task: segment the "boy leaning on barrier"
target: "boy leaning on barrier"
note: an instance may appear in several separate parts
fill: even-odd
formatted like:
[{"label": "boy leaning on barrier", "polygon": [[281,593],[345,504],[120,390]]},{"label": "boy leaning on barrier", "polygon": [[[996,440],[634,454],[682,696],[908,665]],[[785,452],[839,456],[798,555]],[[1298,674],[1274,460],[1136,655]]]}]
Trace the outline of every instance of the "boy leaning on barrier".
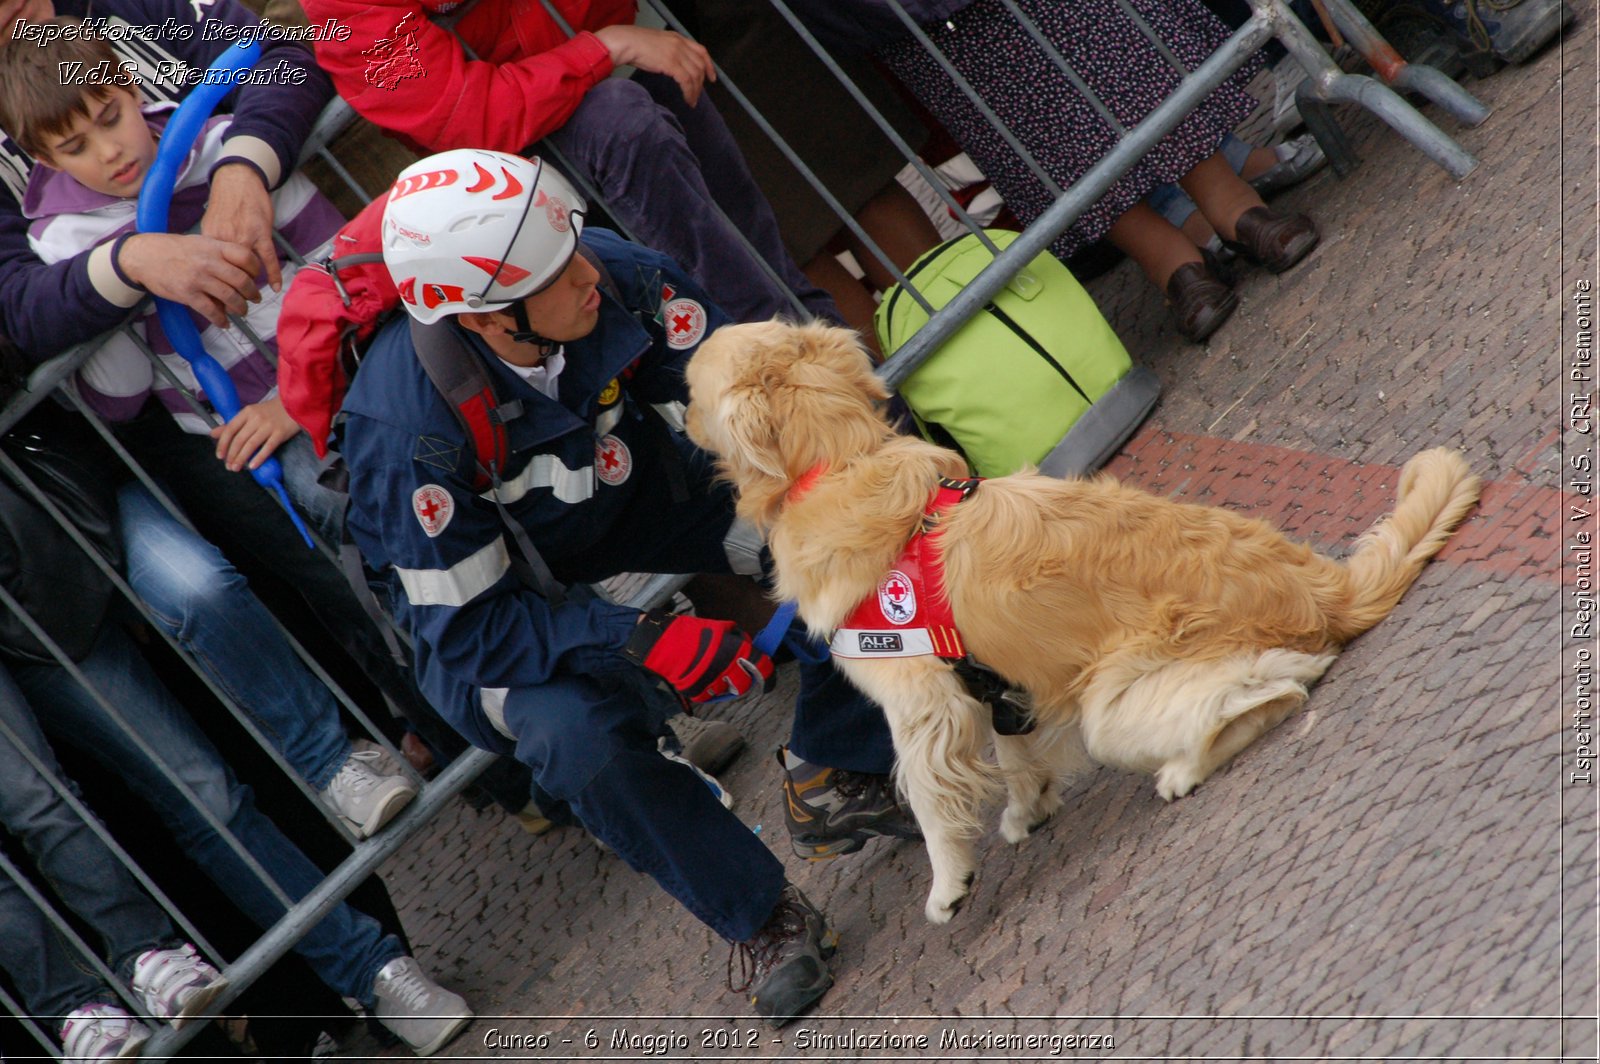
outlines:
[{"label": "boy leaning on barrier", "polygon": [[[199,71],[227,44],[195,45],[217,27],[248,25],[248,12],[229,0],[207,2],[100,0],[90,21],[57,18],[48,0],[0,0],[0,61],[9,84],[0,98],[0,178],[13,179],[24,207],[0,193],[0,316],[31,337],[30,362],[47,358],[79,339],[82,321],[117,323],[144,293],[130,273],[152,251],[166,263],[162,286],[150,290],[190,306],[207,349],[228,371],[246,407],[229,425],[212,430],[124,334],[108,335],[74,383],[85,402],[112,423],[117,436],[223,551],[209,550],[193,582],[211,588],[244,583],[234,564],[272,574],[308,604],[346,652],[423,734],[449,733],[398,666],[337,566],[306,547],[274,500],[238,471],[276,453],[294,500],[328,542],[340,541],[342,497],[316,484],[318,462],[277,399],[274,365],[221,311],[243,314],[245,326],[271,350],[282,279],[293,274],[271,242],[272,225],[303,252],[323,242],[342,220],[302,176],[286,171],[328,90],[306,51],[269,42],[257,67],[277,80],[243,85],[223,101],[230,109],[210,120],[179,175],[170,218],[178,230],[198,219],[200,233],[133,233],[135,204],[158,135],[180,91],[159,82],[151,71],[184,62]],[[284,644],[277,670],[207,650],[222,634],[191,626],[181,601],[165,613],[180,639],[252,715],[273,717],[267,726],[298,770],[362,838],[380,828],[414,792],[411,784],[338,735],[309,749],[292,738],[299,731],[337,728],[335,703]],[[219,249],[222,262],[242,261],[225,298],[185,281]],[[492,771],[484,784],[513,812],[530,800],[525,775]],[[193,387],[193,375],[148,314],[137,323],[171,372]],[[283,642],[262,610],[255,609],[274,652]],[[258,222],[267,227],[268,245],[259,249],[248,236]],[[219,228],[226,238],[209,237],[216,214],[245,232]],[[255,200],[234,191],[241,176],[254,186]],[[23,246],[10,240],[13,209]]]},{"label": "boy leaning on barrier", "polygon": [[[748,960],[745,986],[759,1015],[780,1026],[813,1005],[833,982],[827,962],[835,939],[822,914],[786,878],[782,864],[689,770],[657,755],[662,710],[641,693],[641,683],[665,682],[690,702],[746,692],[771,679],[773,663],[732,623],[625,607],[561,592],[554,582],[594,582],[618,573],[757,573],[760,543],[734,520],[732,494],[676,425],[686,396],[682,370],[704,336],[727,319],[674,261],[601,229],[583,230],[584,203],[564,178],[539,160],[463,148],[423,159],[400,174],[383,217],[383,257],[408,313],[378,332],[346,397],[343,448],[351,476],[351,531],[368,564],[386,580],[397,617],[415,638],[421,688],[441,713],[478,746],[514,756],[600,840],[658,884]],[[826,665],[803,665],[793,733],[781,759],[791,842],[799,856],[817,859],[855,852],[874,836],[921,837],[887,779],[893,753],[883,714]],[[426,376],[416,345],[448,345],[458,362],[488,376],[506,435],[506,456],[480,488],[475,448],[454,407]],[[538,557],[554,581],[519,579]]]}]

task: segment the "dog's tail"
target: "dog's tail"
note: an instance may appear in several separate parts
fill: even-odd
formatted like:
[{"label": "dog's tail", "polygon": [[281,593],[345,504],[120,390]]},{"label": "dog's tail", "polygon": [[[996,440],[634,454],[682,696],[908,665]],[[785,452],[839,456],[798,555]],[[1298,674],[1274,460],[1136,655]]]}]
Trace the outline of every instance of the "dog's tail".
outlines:
[{"label": "dog's tail", "polygon": [[1342,642],[1377,624],[1391,611],[1431,557],[1438,552],[1478,498],[1481,484],[1458,451],[1437,447],[1414,456],[1401,470],[1396,509],[1362,535],[1347,563],[1349,605],[1335,634]]}]

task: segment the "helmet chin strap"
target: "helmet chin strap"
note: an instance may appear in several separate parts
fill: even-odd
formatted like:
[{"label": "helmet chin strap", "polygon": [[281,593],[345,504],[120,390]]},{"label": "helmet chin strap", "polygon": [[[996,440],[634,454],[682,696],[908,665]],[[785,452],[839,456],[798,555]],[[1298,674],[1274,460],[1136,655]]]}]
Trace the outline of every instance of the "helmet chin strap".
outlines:
[{"label": "helmet chin strap", "polygon": [[519,299],[512,303],[510,308],[517,328],[510,335],[512,340],[519,343],[531,344],[543,349],[543,353],[547,358],[560,344],[533,331],[523,301]]}]

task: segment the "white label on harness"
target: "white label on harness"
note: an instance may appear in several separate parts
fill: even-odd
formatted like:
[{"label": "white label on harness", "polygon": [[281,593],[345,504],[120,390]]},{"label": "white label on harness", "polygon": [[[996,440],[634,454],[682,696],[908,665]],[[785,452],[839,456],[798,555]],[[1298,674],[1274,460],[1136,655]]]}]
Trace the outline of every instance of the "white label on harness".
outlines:
[{"label": "white label on harness", "polygon": [[414,491],[412,498],[413,509],[426,535],[430,538],[435,538],[442,533],[453,517],[454,509],[453,499],[446,489],[434,484],[425,484]]},{"label": "white label on harness", "polygon": [[631,453],[625,443],[615,436],[608,434],[597,441],[595,464],[596,474],[603,483],[610,486],[620,485],[628,479],[632,465]]},{"label": "white label on harness", "polygon": [[835,656],[845,658],[906,657],[934,655],[938,653],[926,628],[891,630],[842,629],[835,632],[830,644],[831,653]]},{"label": "white label on harness", "polygon": [[679,350],[691,347],[700,341],[706,330],[706,314],[701,304],[691,298],[679,298],[671,301],[662,308],[663,320],[668,346]]}]

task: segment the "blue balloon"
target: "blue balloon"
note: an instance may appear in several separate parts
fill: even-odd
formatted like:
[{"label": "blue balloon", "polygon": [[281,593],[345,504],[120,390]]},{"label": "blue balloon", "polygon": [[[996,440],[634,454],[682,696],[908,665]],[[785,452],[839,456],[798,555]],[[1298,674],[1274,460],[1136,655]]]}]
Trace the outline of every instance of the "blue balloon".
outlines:
[{"label": "blue balloon", "polygon": [[[156,155],[140,191],[136,212],[137,229],[142,232],[167,232],[171,198],[179,172],[201,130],[221,100],[238,84],[237,73],[253,68],[263,51],[258,40],[233,44],[217,57],[201,80],[176,109],[165,128]],[[203,348],[200,335],[186,306],[156,296],[156,309],[162,327],[175,350],[189,362],[196,378],[217,413],[229,422],[242,410],[237,391],[225,369]],[[316,548],[311,533],[294,509],[283,483],[282,468],[276,457],[270,457],[250,473],[259,484],[275,493],[309,547]]]}]

